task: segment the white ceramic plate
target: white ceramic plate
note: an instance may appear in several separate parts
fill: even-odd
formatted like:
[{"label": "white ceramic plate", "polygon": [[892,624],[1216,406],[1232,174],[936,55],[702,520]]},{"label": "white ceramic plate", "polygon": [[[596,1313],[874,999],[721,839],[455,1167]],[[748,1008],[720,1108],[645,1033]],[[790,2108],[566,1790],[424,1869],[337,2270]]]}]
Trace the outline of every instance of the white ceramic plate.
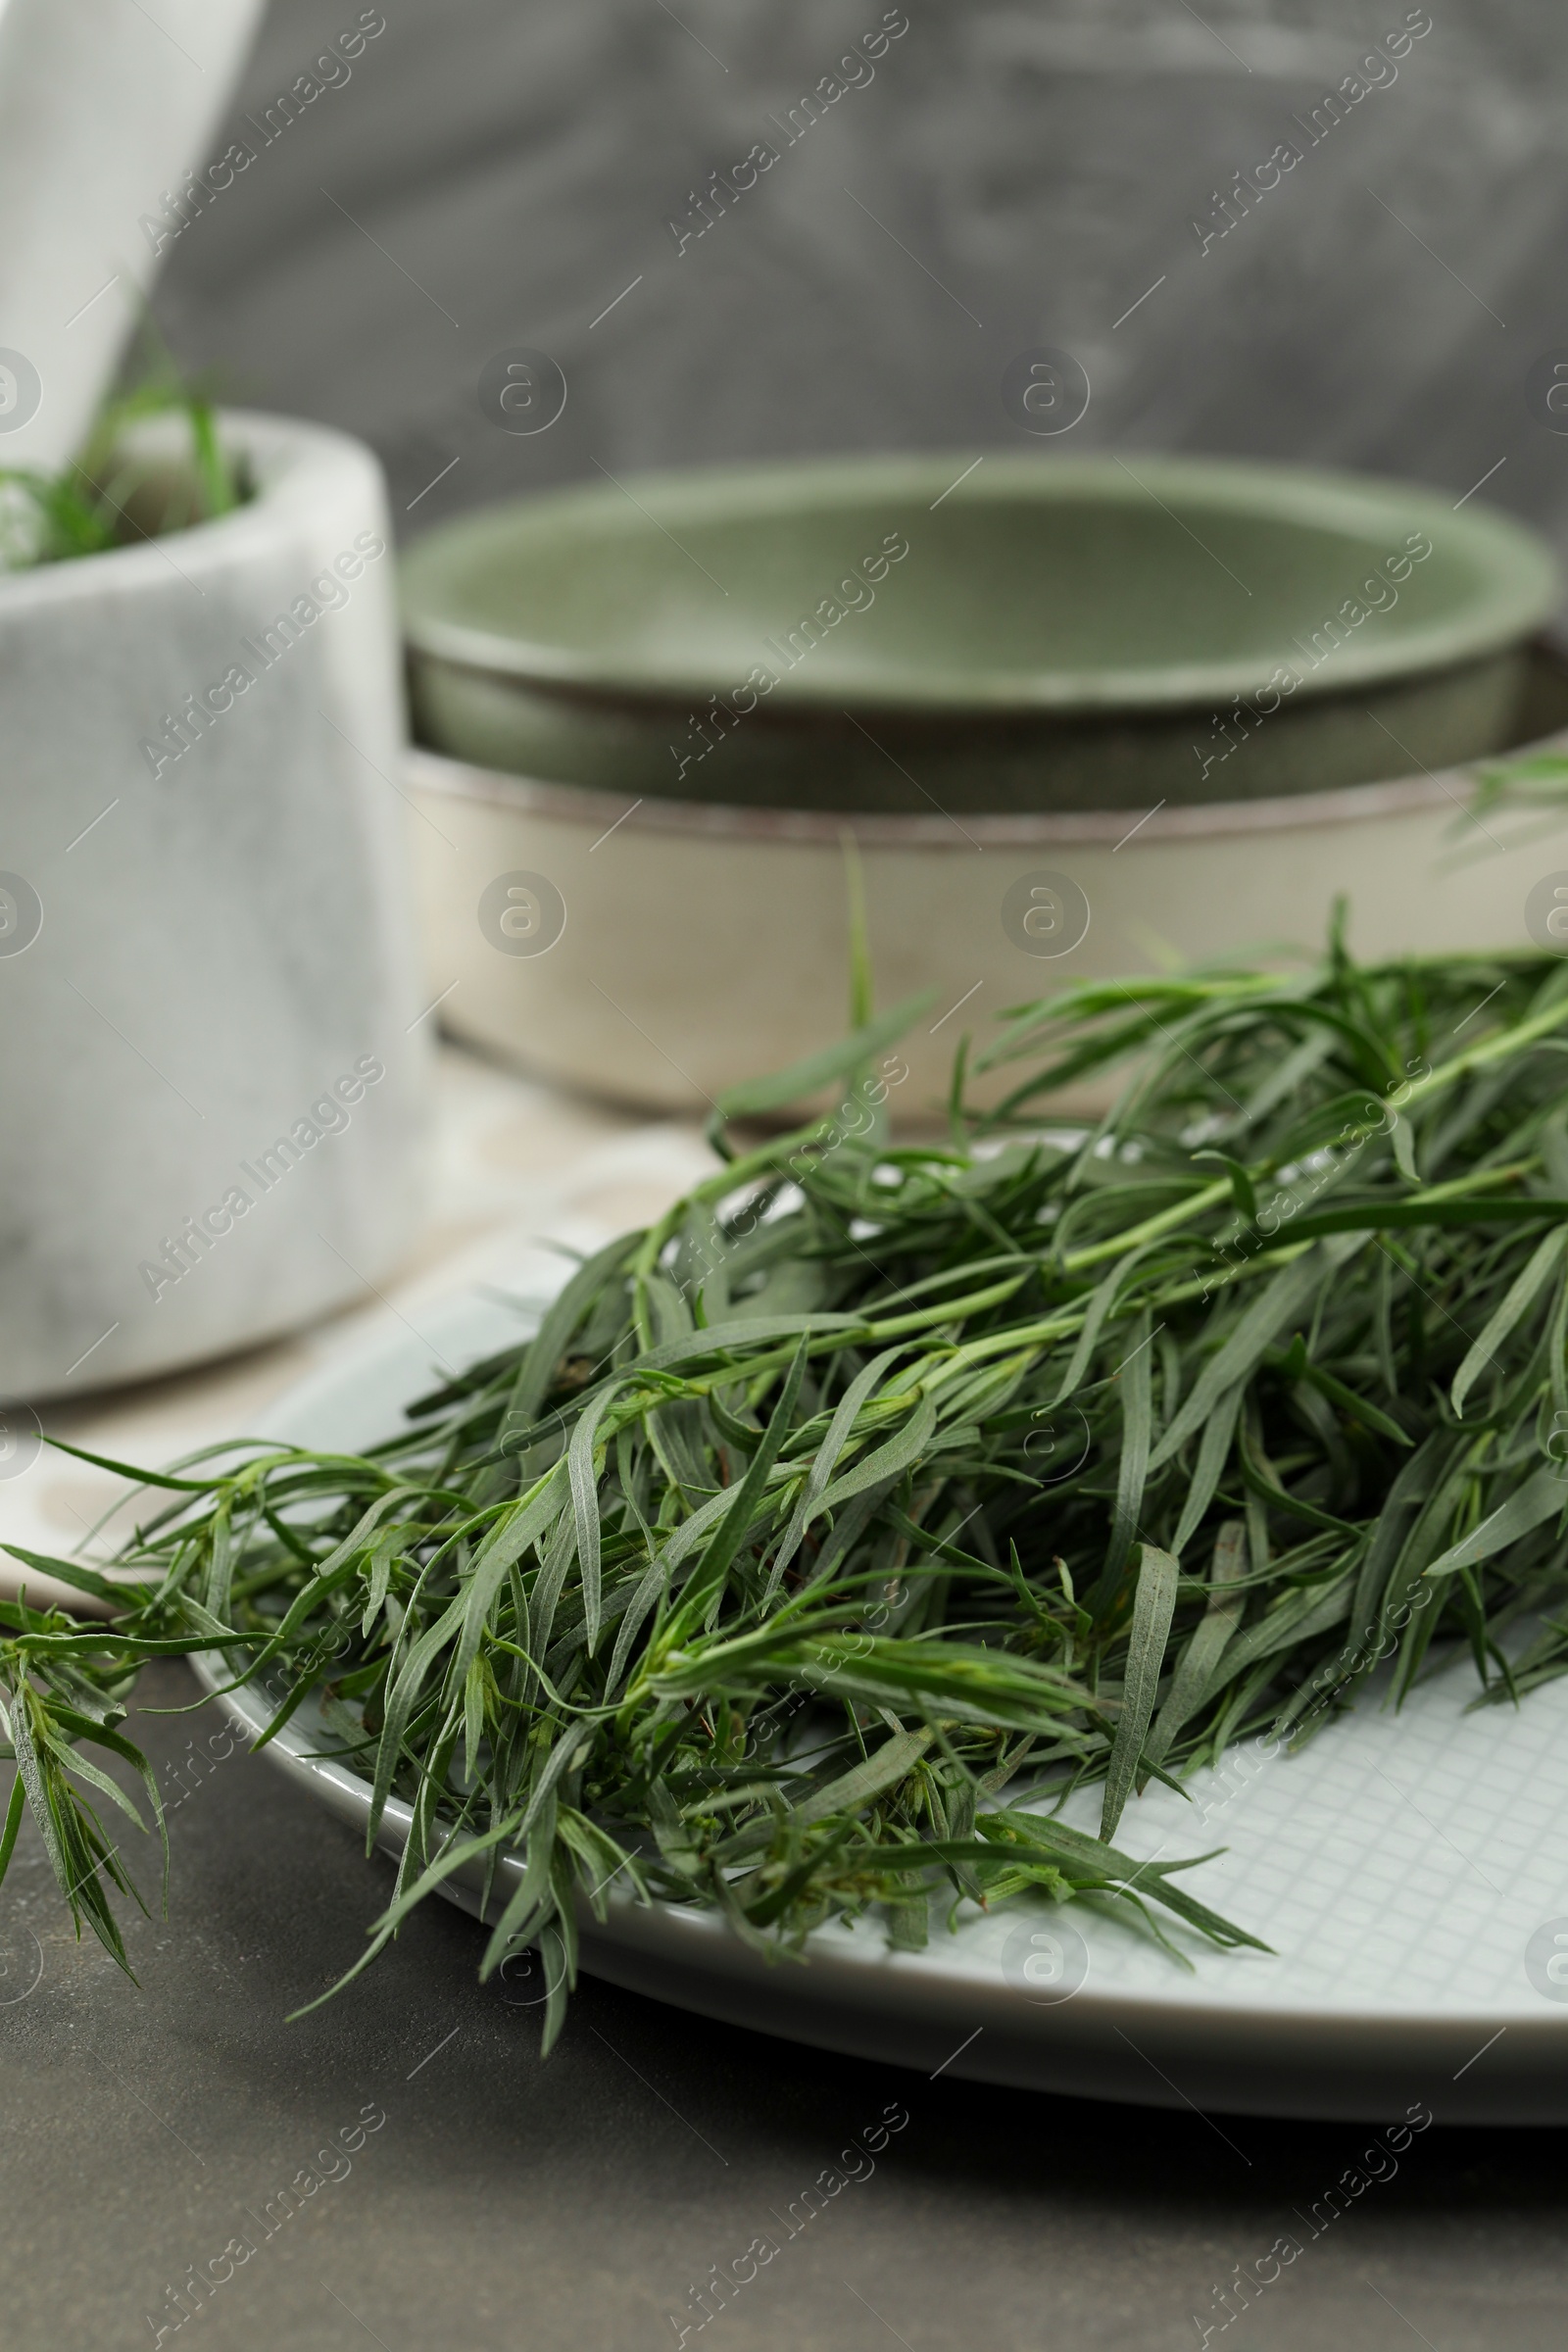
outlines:
[{"label": "white ceramic plate", "polygon": [[[827,1929],[812,1936],[805,1965],[758,1958],[714,1916],[612,1895],[606,1926],[585,1916],[581,1954],[590,1973],[699,2013],[835,2050],[1023,2086],[1206,2110],[1395,2122],[1419,2101],[1443,2122],[1568,2122],[1568,1679],[1538,1691],[1519,1708],[1464,1713],[1475,1683],[1463,1665],[1422,1690],[1396,1718],[1372,1698],[1295,1756],[1264,1763],[1234,1750],[1224,1769],[1190,1782],[1193,1803],[1153,1787],[1125,1815],[1117,1843],[1142,1858],[1228,1848],[1183,1879],[1202,1899],[1269,1941],[1276,1955],[1215,1952],[1177,1931],[1194,1963],[1189,1974],[1135,1931],[1083,1905],[974,1916],[916,1955],[890,1952],[878,1925]],[[526,1330],[514,1308],[469,1297],[425,1317],[425,1338],[404,1333],[316,1375],[284,1401],[265,1433],[318,1447],[359,1447],[397,1427],[403,1404],[430,1384],[432,1352],[460,1364]],[[370,1789],[355,1772],[310,1756],[321,1734],[304,1708],[266,1752],[342,1818],[364,1828]],[[225,1702],[259,1732],[269,1718],[265,1695],[246,1690]],[[405,1840],[409,1808],[389,1803],[378,1836],[389,1851]],[[1070,1817],[1094,1829],[1099,1795],[1092,1791]],[[448,1884],[454,1899],[476,1911],[476,1887]],[[210,1689],[224,1677],[217,1658],[203,1663]]]}]

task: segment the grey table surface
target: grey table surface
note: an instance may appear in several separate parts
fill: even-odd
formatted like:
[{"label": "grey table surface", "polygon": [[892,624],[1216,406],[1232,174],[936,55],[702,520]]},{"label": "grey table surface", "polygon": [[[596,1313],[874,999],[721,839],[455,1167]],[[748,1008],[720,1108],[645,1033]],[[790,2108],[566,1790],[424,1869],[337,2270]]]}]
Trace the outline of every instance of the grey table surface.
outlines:
[{"label": "grey table surface", "polygon": [[[221,2352],[340,2352],[367,2340],[400,2352],[589,2346],[618,2352],[691,2343],[843,2352],[988,2345],[1004,2352],[1158,2352],[1211,2338],[1276,2352],[1425,2343],[1436,2352],[1531,2352],[1562,2341],[1568,2162],[1557,2133],[1443,2129],[1441,2090],[1416,2084],[1439,2116],[1389,2175],[1312,2236],[1309,2217],[1373,2137],[1371,2131],[1049,2099],[859,2063],[718,2026],[585,1979],[548,2060],[527,1983],[478,1984],[479,1929],[437,1900],[355,1984],[302,2020],[285,2022],[355,1959],[392,1873],[264,1760],[210,1735],[216,1717],[149,1712],[194,1695],[189,1674],[173,1664],[148,1674],[130,1730],[148,1748],[171,1809],[171,1906],[127,1933],[138,1990],[92,1941],[73,1941],[30,1833],[0,1901],[0,2166],[6,2221],[0,2337],[10,2352],[188,2340]],[[1214,2292],[1285,2236],[1302,2251],[1229,2328]],[[170,2290],[214,2265],[233,2272],[181,2326]],[[758,2274],[703,2322],[704,2282],[736,2266]],[[873,2157],[863,2144],[889,2111],[899,2127]]]}]

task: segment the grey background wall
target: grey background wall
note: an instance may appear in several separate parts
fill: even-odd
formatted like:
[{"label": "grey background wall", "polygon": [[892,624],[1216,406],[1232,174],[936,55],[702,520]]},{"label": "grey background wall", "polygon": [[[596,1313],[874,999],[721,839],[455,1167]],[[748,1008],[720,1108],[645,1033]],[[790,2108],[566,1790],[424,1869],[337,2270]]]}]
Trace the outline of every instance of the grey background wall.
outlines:
[{"label": "grey background wall", "polygon": [[[781,122],[882,13],[882,0],[678,0],[383,1],[384,25],[341,79],[265,145],[248,126],[358,15],[353,1],[276,0],[234,117],[258,158],[170,247],[158,310],[182,359],[220,368],[227,396],[335,421],[367,436],[385,458],[406,534],[476,501],[611,469],[882,446],[1029,447],[998,393],[1003,368],[1023,346],[1063,344],[1088,369],[1095,395],[1081,425],[1043,451],[1150,447],[1253,453],[1421,476],[1462,493],[1495,466],[1484,494],[1568,538],[1568,445],[1527,408],[1525,378],[1538,354],[1568,342],[1568,32],[1556,0],[1431,0],[1432,30],[1314,146],[1298,122],[1407,16],[1403,0],[1188,8],[1185,0],[907,0],[908,29],[810,130],[786,146]],[[570,398],[557,425],[530,439],[505,435],[481,414],[475,383],[488,356],[517,343],[544,348],[566,372]],[[683,251],[666,221],[691,220],[691,192],[764,139],[778,164]],[[1299,165],[1205,252],[1192,223],[1287,138],[1303,151]]]}]

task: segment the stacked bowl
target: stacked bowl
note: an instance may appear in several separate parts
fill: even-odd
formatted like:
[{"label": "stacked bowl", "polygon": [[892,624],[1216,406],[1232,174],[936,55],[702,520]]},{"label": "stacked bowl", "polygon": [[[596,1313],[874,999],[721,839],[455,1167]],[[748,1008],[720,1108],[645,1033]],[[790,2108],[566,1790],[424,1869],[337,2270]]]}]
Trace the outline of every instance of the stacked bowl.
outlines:
[{"label": "stacked bowl", "polygon": [[1408,486],[1283,468],[1141,457],[1076,462],[945,456],[774,466],[608,482],[467,515],[417,542],[403,565],[417,805],[446,846],[418,827],[431,985],[453,1029],[564,1081],[656,1106],[697,1108],[740,1076],[794,1060],[845,1026],[845,837],[858,845],[880,999],[929,988],[933,1006],[907,1051],[913,1112],[940,1099],[958,1031],[1067,983],[1155,964],[1319,944],[1334,898],[1348,892],[1362,955],[1520,945],[1540,850],[1499,852],[1468,814],[1474,763],[1568,727],[1568,668],[1539,637],[1559,594],[1555,563],[1531,533],[1487,508]]}]

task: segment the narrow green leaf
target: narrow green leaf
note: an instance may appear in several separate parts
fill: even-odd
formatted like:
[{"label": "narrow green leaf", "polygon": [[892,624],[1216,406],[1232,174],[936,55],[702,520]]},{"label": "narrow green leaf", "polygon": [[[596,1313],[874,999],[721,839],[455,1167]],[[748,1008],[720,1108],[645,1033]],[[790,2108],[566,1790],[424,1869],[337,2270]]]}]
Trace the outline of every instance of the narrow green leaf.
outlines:
[{"label": "narrow green leaf", "polygon": [[1423,1573],[1430,1580],[1446,1577],[1498,1553],[1540,1526],[1568,1511],[1568,1486],[1559,1467],[1548,1465],[1540,1468],[1466,1536],[1433,1560]]},{"label": "narrow green leaf", "polygon": [[863,1023],[838,1044],[805,1056],[777,1074],[733,1086],[718,1097],[718,1108],[727,1120],[748,1118],[804,1101],[837,1080],[850,1077],[888,1047],[894,1044],[934,1002],[935,992],[927,988],[907,998],[883,1014]]},{"label": "narrow green leaf", "polygon": [[934,1733],[928,1728],[895,1735],[857,1765],[823,1788],[791,1809],[794,1821],[805,1825],[840,1813],[855,1813],[906,1776],[929,1747]]},{"label": "narrow green leaf", "polygon": [[1149,1468],[1157,1470],[1206,1419],[1226,1392],[1249,1376],[1278,1333],[1298,1314],[1327,1270],[1318,1254],[1310,1250],[1282,1268],[1244,1311],[1222,1346],[1204,1366],[1194,1387],[1154,1449]]},{"label": "narrow green leaf", "polygon": [[601,1550],[601,1520],[598,1502],[596,1453],[601,1424],[614,1396],[615,1384],[609,1384],[592,1398],[573,1430],[567,1457],[571,1506],[575,1527],[578,1567],[583,1592],[588,1650],[591,1655],[597,1643],[602,1602]]},{"label": "narrow green leaf", "polygon": [[1141,1563],[1136,1589],[1120,1714],[1107,1769],[1100,1836],[1107,1840],[1118,1822],[1138,1767],[1154,1705],[1174,1607],[1180,1567],[1174,1555],[1145,1543],[1141,1547]]},{"label": "narrow green leaf", "polygon": [[1246,1593],[1229,1590],[1247,1572],[1247,1546],[1245,1522],[1230,1519],[1222,1524],[1215,1542],[1211,1573],[1211,1592],[1203,1616],[1183,1649],[1166,1697],[1143,1744],[1143,1758],[1150,1767],[1162,1764],[1174,1740],[1196,1712],[1204,1691],[1210,1688],[1227,1644],[1245,1615]]},{"label": "narrow green leaf", "polygon": [[763,1602],[772,1597],[810,1522],[818,1509],[860,1408],[870,1399],[886,1371],[906,1350],[897,1345],[878,1354],[853,1378],[833,1414],[826,1433],[813,1457],[811,1467],[774,1559]]},{"label": "narrow green leaf", "polygon": [[1192,1153],[1195,1163],[1211,1162],[1224,1167],[1228,1173],[1238,1213],[1249,1222],[1255,1221],[1257,1214],[1257,1200],[1250,1172],[1243,1161],[1220,1150],[1209,1148]]},{"label": "narrow green leaf", "polygon": [[1495,1363],[1499,1349],[1562,1261],[1568,1243],[1568,1226],[1547,1235],[1519,1273],[1463,1360],[1448,1391],[1455,1416],[1462,1418],[1465,1399],[1483,1371]]}]

